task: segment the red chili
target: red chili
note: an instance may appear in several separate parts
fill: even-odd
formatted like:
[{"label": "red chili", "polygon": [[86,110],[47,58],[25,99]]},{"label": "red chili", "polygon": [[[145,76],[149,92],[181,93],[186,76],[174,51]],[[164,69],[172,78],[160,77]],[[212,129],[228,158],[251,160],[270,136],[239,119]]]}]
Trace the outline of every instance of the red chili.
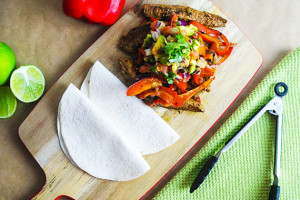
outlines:
[{"label": "red chili", "polygon": [[86,21],[94,23],[99,23],[103,25],[110,25],[116,22],[116,21],[120,15],[125,3],[125,0],[100,0],[102,1],[96,0],[63,0],[62,6],[64,13],[68,16],[78,19],[86,19]]}]

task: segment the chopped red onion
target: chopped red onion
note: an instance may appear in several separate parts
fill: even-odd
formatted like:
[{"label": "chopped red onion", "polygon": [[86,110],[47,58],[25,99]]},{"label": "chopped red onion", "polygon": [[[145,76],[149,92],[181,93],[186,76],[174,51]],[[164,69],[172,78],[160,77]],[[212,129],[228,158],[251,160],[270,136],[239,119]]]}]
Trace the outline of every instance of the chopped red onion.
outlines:
[{"label": "chopped red onion", "polygon": [[182,26],[186,26],[187,24],[187,22],[183,20],[179,20],[180,25]]},{"label": "chopped red onion", "polygon": [[179,75],[176,75],[175,78],[176,80],[181,81],[182,79],[183,78]]},{"label": "chopped red onion", "polygon": [[161,24],[161,22],[159,21],[157,21],[155,27],[156,30]]},{"label": "chopped red onion", "polygon": [[151,51],[155,45],[154,43],[153,43],[150,48]]},{"label": "chopped red onion", "polygon": [[189,76],[191,75],[187,72],[183,72],[185,73],[182,73],[184,79],[191,77]]},{"label": "chopped red onion", "polygon": [[151,49],[145,49],[144,51],[146,56],[152,55],[151,54]]}]

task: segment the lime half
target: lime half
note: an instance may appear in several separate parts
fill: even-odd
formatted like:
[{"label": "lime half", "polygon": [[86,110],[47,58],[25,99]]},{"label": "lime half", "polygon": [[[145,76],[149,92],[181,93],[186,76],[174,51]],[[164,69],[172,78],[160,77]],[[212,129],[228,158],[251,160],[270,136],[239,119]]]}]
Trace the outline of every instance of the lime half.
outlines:
[{"label": "lime half", "polygon": [[43,75],[39,68],[35,66],[31,65],[26,65],[28,66],[22,66],[14,71],[13,72],[10,79],[10,86],[13,93],[16,97],[18,99],[21,101],[26,103],[35,101],[39,99],[42,95],[44,91],[45,85],[45,80]]},{"label": "lime half", "polygon": [[11,117],[15,112],[17,107],[17,101],[15,97],[11,91],[12,90],[8,87],[0,87],[0,120],[2,117],[2,119]]}]

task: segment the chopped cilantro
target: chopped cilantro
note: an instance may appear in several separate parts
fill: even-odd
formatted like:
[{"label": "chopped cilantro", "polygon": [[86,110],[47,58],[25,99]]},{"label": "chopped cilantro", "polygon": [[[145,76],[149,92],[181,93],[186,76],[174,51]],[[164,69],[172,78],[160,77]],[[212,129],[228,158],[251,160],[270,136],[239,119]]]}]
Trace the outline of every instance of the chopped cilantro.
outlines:
[{"label": "chopped cilantro", "polygon": [[189,43],[185,41],[184,37],[180,32],[180,34],[173,36],[176,38],[177,42],[173,42],[167,43],[164,50],[166,55],[167,53],[169,60],[170,63],[181,62],[185,57],[189,56],[190,51],[189,48]]},{"label": "chopped cilantro", "polygon": [[168,84],[173,84],[176,74],[172,71],[170,71],[169,70],[168,75],[169,76],[165,75],[166,81],[167,79]]},{"label": "chopped cilantro", "polygon": [[152,66],[148,68],[148,72],[151,72],[158,73],[157,68],[156,70],[156,66]]}]

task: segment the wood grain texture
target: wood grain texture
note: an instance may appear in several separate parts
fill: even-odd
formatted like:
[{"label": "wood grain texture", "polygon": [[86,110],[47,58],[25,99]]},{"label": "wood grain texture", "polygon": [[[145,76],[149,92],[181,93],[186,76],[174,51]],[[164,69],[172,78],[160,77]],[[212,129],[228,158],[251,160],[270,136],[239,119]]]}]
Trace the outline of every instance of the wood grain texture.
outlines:
[{"label": "wood grain texture", "polygon": [[113,73],[124,82],[117,59],[127,55],[118,48],[119,38],[132,28],[140,24],[144,19],[140,6],[145,3],[159,3],[189,6],[199,10],[204,10],[226,17],[220,10],[207,0],[176,0],[172,1],[146,0],[139,3],[125,15],[97,40],[63,75],[51,88],[19,128],[20,137],[29,150],[44,170],[46,175],[46,184],[40,193],[33,199],[52,199],[63,194],[78,199],[139,199],[144,194],[173,166],[177,163],[180,159],[207,131],[213,125],[239,94],[262,64],[262,56],[249,41],[230,20],[225,27],[219,29],[227,36],[230,41],[238,43],[227,61],[220,65],[216,72],[216,78],[213,82],[211,91],[203,96],[202,100],[206,111],[204,113],[182,112],[160,108],[154,110],[171,125],[181,137],[179,141],[161,152],[144,157],[152,168],[146,174],[134,180],[123,182],[108,181],[94,178],[71,164],[60,149],[57,135],[56,124],[57,110],[60,99],[67,86],[71,83],[79,87],[93,63],[97,60],[101,62]]}]

